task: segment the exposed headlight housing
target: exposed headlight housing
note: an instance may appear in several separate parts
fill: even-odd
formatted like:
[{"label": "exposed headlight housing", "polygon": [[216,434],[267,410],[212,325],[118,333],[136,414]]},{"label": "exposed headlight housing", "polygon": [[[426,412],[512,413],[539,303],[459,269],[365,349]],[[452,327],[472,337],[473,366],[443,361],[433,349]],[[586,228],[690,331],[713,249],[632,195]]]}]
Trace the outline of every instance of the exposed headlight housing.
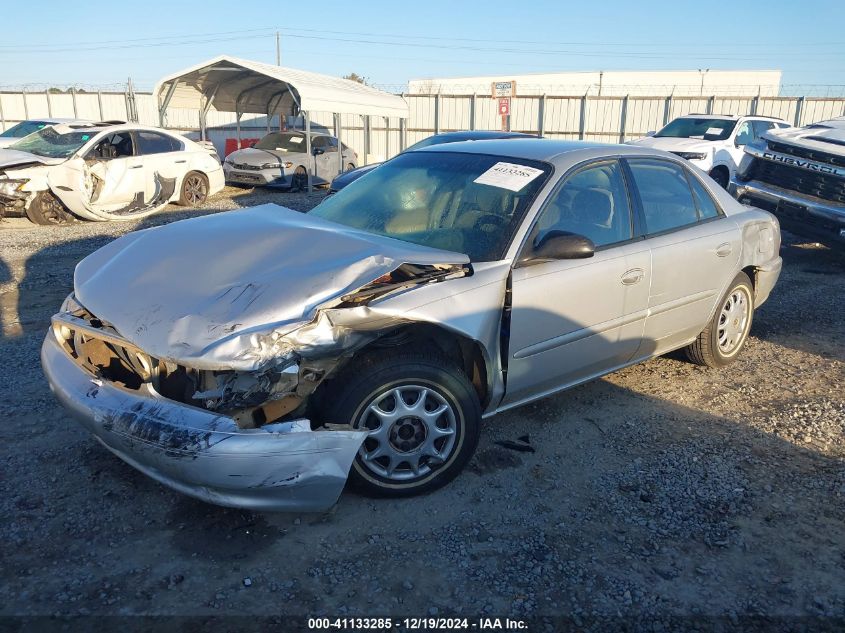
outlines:
[{"label": "exposed headlight housing", "polygon": [[59,313],[73,313],[83,309],[83,307],[75,298],[74,293],[70,293],[64,300],[60,308]]},{"label": "exposed headlight housing", "polygon": [[707,153],[695,152],[672,152],[676,155],[687,160],[702,160],[707,157]]},{"label": "exposed headlight housing", "polygon": [[10,179],[0,179],[0,194],[4,194],[8,196],[17,197],[24,197],[27,193],[22,191],[23,187],[29,182],[29,179]]}]

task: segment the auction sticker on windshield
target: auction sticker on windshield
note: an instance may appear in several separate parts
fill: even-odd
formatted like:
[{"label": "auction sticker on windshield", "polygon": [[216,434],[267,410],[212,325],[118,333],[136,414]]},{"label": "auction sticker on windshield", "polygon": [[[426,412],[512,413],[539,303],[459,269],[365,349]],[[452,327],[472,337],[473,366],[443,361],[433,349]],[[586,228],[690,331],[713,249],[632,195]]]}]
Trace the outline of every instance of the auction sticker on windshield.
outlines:
[{"label": "auction sticker on windshield", "polygon": [[522,165],[504,162],[498,162],[474,180],[475,183],[482,184],[507,189],[516,192],[520,190],[543,173],[543,170]]}]

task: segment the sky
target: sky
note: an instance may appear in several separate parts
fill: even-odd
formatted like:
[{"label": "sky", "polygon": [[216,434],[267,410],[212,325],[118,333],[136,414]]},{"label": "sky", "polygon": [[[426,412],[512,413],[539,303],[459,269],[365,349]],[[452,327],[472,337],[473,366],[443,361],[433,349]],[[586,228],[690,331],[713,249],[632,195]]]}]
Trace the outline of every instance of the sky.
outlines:
[{"label": "sky", "polygon": [[251,0],[247,2],[150,0],[133,3],[110,1],[33,0],[4,3],[0,49],[0,88],[67,86],[119,88],[130,76],[138,89],[150,89],[159,78],[223,53],[275,64],[275,32],[280,31],[282,65],[338,76],[354,72],[381,87],[401,92],[409,79],[418,78],[590,70],[782,69],[784,86],[834,86],[832,92],[845,95],[845,0],[706,2],[630,0],[568,1],[559,0],[485,1],[465,0],[298,2]]}]

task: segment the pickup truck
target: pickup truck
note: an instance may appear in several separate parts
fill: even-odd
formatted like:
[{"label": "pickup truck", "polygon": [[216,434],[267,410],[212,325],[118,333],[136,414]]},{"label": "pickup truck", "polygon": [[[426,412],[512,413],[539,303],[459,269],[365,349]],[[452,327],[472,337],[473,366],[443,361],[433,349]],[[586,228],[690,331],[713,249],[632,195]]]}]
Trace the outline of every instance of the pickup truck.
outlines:
[{"label": "pickup truck", "polygon": [[845,117],[840,117],[797,128],[770,130],[761,137],[759,141],[748,145],[731,185],[731,190],[740,202],[768,210],[776,215],[786,230],[831,245],[845,246]]}]

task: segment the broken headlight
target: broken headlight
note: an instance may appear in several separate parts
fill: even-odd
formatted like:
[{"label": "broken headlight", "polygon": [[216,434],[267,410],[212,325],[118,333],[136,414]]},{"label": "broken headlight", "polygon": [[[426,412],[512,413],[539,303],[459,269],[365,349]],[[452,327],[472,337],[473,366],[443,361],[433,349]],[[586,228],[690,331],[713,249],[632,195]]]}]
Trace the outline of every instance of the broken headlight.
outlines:
[{"label": "broken headlight", "polygon": [[29,181],[29,179],[0,179],[0,194],[12,197],[22,197],[27,194],[22,189]]},{"label": "broken headlight", "polygon": [[74,313],[84,309],[82,305],[76,301],[74,293],[70,293],[64,300],[61,305],[59,312],[62,313]]},{"label": "broken headlight", "polygon": [[684,159],[689,160],[703,160],[707,157],[707,153],[693,152],[672,152],[676,155]]}]

